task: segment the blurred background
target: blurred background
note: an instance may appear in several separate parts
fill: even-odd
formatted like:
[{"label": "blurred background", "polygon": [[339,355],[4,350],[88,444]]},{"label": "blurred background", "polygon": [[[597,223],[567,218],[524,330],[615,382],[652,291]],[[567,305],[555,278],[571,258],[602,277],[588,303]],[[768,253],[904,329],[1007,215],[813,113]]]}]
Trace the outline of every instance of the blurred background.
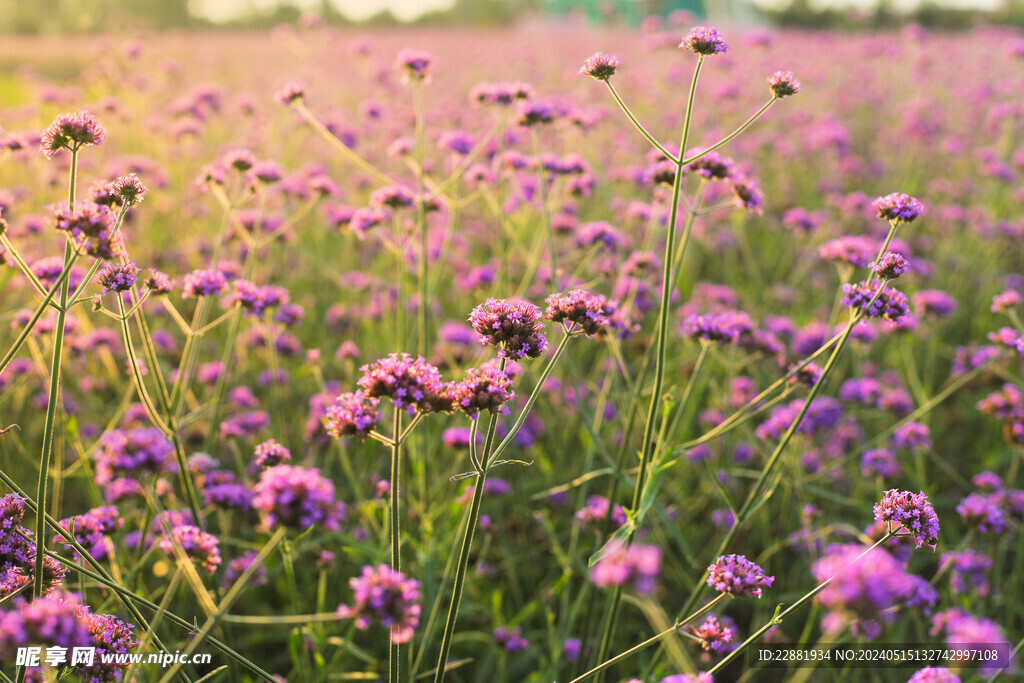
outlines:
[{"label": "blurred background", "polygon": [[950,30],[971,28],[980,24],[1004,24],[1024,26],[1024,0],[549,0],[33,0],[0,0],[0,33],[28,35],[105,32],[115,30],[207,29],[211,28],[258,29],[289,23],[320,22],[332,25],[360,24],[384,26],[402,24],[431,25],[506,25],[510,22],[549,22],[584,21],[596,24],[641,25],[646,18],[685,11],[700,19],[731,25],[764,25],[864,29],[910,24]]}]

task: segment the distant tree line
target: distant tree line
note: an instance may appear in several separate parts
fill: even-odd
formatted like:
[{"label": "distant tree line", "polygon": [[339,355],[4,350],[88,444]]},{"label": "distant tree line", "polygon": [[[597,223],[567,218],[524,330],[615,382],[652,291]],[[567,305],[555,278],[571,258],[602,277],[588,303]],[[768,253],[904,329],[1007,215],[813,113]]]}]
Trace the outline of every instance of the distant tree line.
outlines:
[{"label": "distant tree line", "polygon": [[[0,33],[15,34],[99,33],[113,29],[137,29],[214,28],[213,24],[193,14],[186,0],[0,0]],[[947,7],[933,0],[924,0],[911,12],[896,12],[890,0],[878,0],[873,9],[847,10],[813,7],[811,0],[793,0],[783,9],[759,11],[767,21],[781,25],[815,29],[838,28],[881,28],[908,23],[939,29],[963,29],[983,22],[1024,26],[1024,0],[1004,0],[996,11],[989,13]],[[437,25],[505,25],[523,15],[543,13],[550,4],[549,0],[456,0],[450,9],[428,13],[415,23]],[[228,27],[258,29],[298,22],[305,13],[287,0],[268,12],[256,12],[229,22]],[[328,0],[322,0],[317,12],[323,22],[332,25],[352,23]],[[362,24],[383,26],[398,23],[392,15],[385,11],[367,20]]]}]

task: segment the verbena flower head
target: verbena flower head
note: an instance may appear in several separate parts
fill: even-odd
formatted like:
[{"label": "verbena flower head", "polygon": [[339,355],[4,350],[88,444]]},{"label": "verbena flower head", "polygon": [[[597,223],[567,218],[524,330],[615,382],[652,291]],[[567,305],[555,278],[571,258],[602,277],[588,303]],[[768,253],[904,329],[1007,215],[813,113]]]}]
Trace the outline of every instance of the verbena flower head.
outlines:
[{"label": "verbena flower head", "polygon": [[911,270],[910,263],[900,254],[893,252],[886,252],[878,261],[872,265],[873,272],[880,278],[888,280],[895,279]]},{"label": "verbena flower head", "polygon": [[539,357],[547,347],[548,342],[542,331],[541,312],[537,306],[527,301],[498,299],[492,298],[474,308],[469,318],[471,325],[481,336],[481,343],[494,346],[501,347],[500,356],[512,359]]},{"label": "verbena flower head", "polygon": [[397,66],[403,70],[404,78],[408,80],[424,80],[429,76],[431,67],[433,62],[433,55],[427,52],[409,49],[403,49],[398,53],[397,60]]},{"label": "verbena flower head", "polygon": [[[0,598],[4,598],[32,583],[35,573],[36,544],[31,540],[33,536],[32,532],[20,524],[26,510],[24,499],[13,493],[0,497]],[[61,584],[66,573],[64,567],[47,555],[44,559],[43,574],[44,593]]]},{"label": "verbena flower head", "polygon": [[96,276],[94,281],[103,287],[103,293],[115,292],[120,293],[130,290],[137,282],[139,269],[134,263],[130,262],[117,262],[106,265]]},{"label": "verbena flower head", "polygon": [[101,145],[105,138],[105,130],[91,114],[83,111],[58,115],[42,134],[40,140],[40,149],[48,160],[61,150],[76,151],[85,145]]},{"label": "verbena flower head", "polygon": [[915,672],[906,683],[961,683],[961,678],[945,667],[926,667]]},{"label": "verbena flower head", "polygon": [[892,489],[885,492],[881,501],[874,506],[874,520],[888,522],[892,530],[902,529],[913,536],[917,549],[926,546],[934,550],[938,539],[939,522],[933,507],[923,492],[915,494],[911,492]]},{"label": "verbena flower head", "polygon": [[160,429],[152,427],[127,430],[113,430],[106,433],[100,440],[100,447],[95,453],[95,482],[101,486],[106,486],[117,478],[126,478],[137,479],[145,473],[156,475],[172,470],[175,466],[172,461],[173,446]]},{"label": "verbena flower head", "polygon": [[642,593],[651,593],[655,587],[655,581],[661,569],[661,552],[658,546],[637,544],[627,546],[617,538],[610,542],[591,570],[591,580],[595,585],[603,587],[620,586],[632,582],[635,589]]},{"label": "verbena flower head", "polygon": [[1024,303],[1024,297],[1015,289],[1009,288],[998,294],[993,296],[990,310],[995,313],[1004,313],[1017,307]]},{"label": "verbena flower head", "polygon": [[110,258],[120,251],[119,243],[114,232],[117,217],[110,208],[90,201],[77,201],[70,205],[66,201],[51,207],[51,218],[56,229],[83,243],[87,254],[99,258]]},{"label": "verbena flower head", "polygon": [[755,181],[749,177],[737,175],[730,176],[730,181],[733,191],[743,208],[749,212],[760,215],[763,211],[764,201],[763,194]]},{"label": "verbena flower head", "polygon": [[413,358],[409,353],[393,354],[360,368],[364,375],[356,382],[365,392],[367,396],[374,398],[384,397],[391,398],[396,408],[404,409],[411,414],[417,411],[424,412],[449,412],[452,405],[447,397],[446,387],[441,380],[440,371],[421,356]]},{"label": "verbena flower head", "polygon": [[[851,284],[844,284],[842,304],[848,306],[859,309],[868,317],[875,318],[883,318],[896,322],[909,313],[909,308],[906,297],[902,292],[887,286],[883,286],[880,281],[874,280]],[[881,293],[875,296],[881,287]]]},{"label": "verbena flower head", "polygon": [[15,661],[17,649],[25,646],[74,648],[91,646],[92,642],[90,634],[78,617],[80,604],[73,595],[55,592],[47,596],[37,597],[30,603],[21,596],[17,596],[5,611],[0,611],[0,659],[9,662]]},{"label": "verbena flower head", "polygon": [[823,621],[824,630],[831,634],[850,627],[854,635],[871,639],[881,634],[881,622],[893,621],[896,607],[934,603],[938,596],[922,578],[906,573],[905,565],[882,547],[873,548],[867,555],[862,555],[868,546],[852,544],[832,546],[827,549],[825,555],[812,565],[812,573],[817,582],[832,581],[814,600],[829,610]]},{"label": "verbena flower head", "polygon": [[483,367],[466,370],[465,378],[449,387],[449,394],[455,407],[474,419],[482,410],[493,414],[509,414],[508,404],[516,395],[512,388],[512,381],[506,374],[493,367]]},{"label": "verbena flower head", "polygon": [[379,399],[367,395],[362,390],[354,392],[348,392],[339,395],[331,406],[327,408],[325,424],[328,433],[335,438],[354,436],[361,439],[365,439],[371,431],[375,429],[379,420]]},{"label": "verbena flower head", "polygon": [[518,125],[528,127],[552,123],[556,117],[554,106],[546,102],[534,100],[527,100],[520,105],[519,112]]},{"label": "verbena flower head", "polygon": [[726,52],[729,48],[718,29],[711,27],[699,26],[692,29],[684,38],[678,47],[687,49],[696,54],[704,56],[712,55]]},{"label": "verbena flower head", "polygon": [[823,259],[845,263],[858,267],[866,267],[876,255],[877,247],[874,241],[864,236],[843,236],[823,243],[819,249],[819,256]]},{"label": "verbena flower head", "polygon": [[[950,647],[967,649],[972,647],[976,648],[986,644],[1007,643],[1008,639],[999,625],[990,619],[975,617],[959,609],[950,609],[932,616],[932,627],[929,633],[934,636],[943,631],[946,635],[946,642]],[[997,659],[982,663],[977,671],[982,674],[989,674],[1008,667],[1011,663],[1006,655],[1010,654],[1008,649],[1002,651]]]},{"label": "verbena flower head", "polygon": [[709,574],[707,585],[717,591],[731,594],[735,597],[762,597],[762,588],[771,586],[774,581],[774,577],[766,575],[761,567],[750,561],[743,555],[733,554],[719,557],[708,569]]},{"label": "verbena flower head", "polygon": [[224,272],[217,269],[210,269],[206,270],[198,269],[188,274],[183,278],[182,289],[182,295],[184,299],[202,296],[215,296],[228,291],[228,279]]},{"label": "verbena flower head", "polygon": [[[79,544],[95,559],[102,560],[106,558],[113,547],[108,537],[123,526],[124,520],[117,508],[113,506],[107,506],[93,509],[84,514],[62,519],[58,523],[61,527],[70,532],[73,527],[75,541]],[[65,546],[70,550],[75,547],[69,544]]]},{"label": "verbena flower head", "polygon": [[768,82],[771,93],[776,98],[782,98],[788,96],[794,95],[802,91],[802,86],[791,71],[777,71],[768,77]]},{"label": "verbena flower head", "polygon": [[924,214],[924,206],[919,200],[903,193],[894,193],[883,197],[877,198],[872,205],[877,212],[879,218],[899,223],[909,223]]},{"label": "verbena flower head", "polygon": [[408,579],[402,573],[382,564],[376,567],[364,566],[361,576],[350,579],[349,583],[354,592],[353,605],[340,605],[336,611],[343,618],[355,618],[356,627],[364,631],[376,620],[391,631],[391,643],[405,643],[410,641],[419,623],[421,613],[419,583],[414,579]]},{"label": "verbena flower head", "polygon": [[608,322],[604,314],[605,298],[583,289],[576,289],[563,294],[551,294],[546,300],[547,308],[544,315],[548,319],[556,323],[562,323],[566,329],[580,330],[587,335],[594,335],[601,331]]},{"label": "verbena flower head", "polygon": [[1000,534],[1006,530],[1006,521],[1001,505],[1001,498],[999,494],[986,495],[977,493],[971,493],[958,504],[956,510],[967,525],[981,533],[991,533]]},{"label": "verbena flower head", "polygon": [[[248,570],[256,560],[258,553],[255,551],[247,551],[238,557],[231,560],[226,566],[221,584],[223,588],[228,588],[236,582],[246,570]],[[264,585],[268,582],[266,565],[263,565],[256,569],[249,579],[249,585],[254,586]]]},{"label": "verbena flower head", "polygon": [[502,626],[494,629],[493,634],[495,640],[495,644],[508,652],[515,652],[523,650],[529,647],[529,641],[522,637],[522,626],[517,626],[513,628]]},{"label": "verbena flower head", "polygon": [[753,322],[749,315],[740,311],[725,311],[721,313],[703,315],[691,314],[683,320],[680,330],[683,335],[695,340],[703,340],[727,344],[736,342],[745,334],[752,332],[754,328]]},{"label": "verbena flower head", "polygon": [[98,615],[91,612],[85,607],[79,607],[79,620],[89,633],[92,640],[91,645],[96,648],[92,664],[77,667],[77,671],[86,683],[110,683],[122,680],[130,664],[116,662],[118,655],[126,655],[137,648],[141,642],[134,637],[132,625],[126,623],[109,614]]},{"label": "verbena flower head", "polygon": [[291,454],[288,448],[271,439],[257,445],[254,450],[254,458],[253,463],[256,467],[263,468],[273,467],[291,460]]},{"label": "verbena flower head", "polygon": [[173,289],[173,283],[169,277],[163,272],[150,269],[149,275],[144,282],[145,287],[149,290],[153,296],[159,296],[169,294]]},{"label": "verbena flower head", "polygon": [[[295,81],[291,81],[284,84],[281,89],[275,93],[274,98],[276,101],[287,106],[292,104],[297,101],[304,99],[305,93],[305,86],[301,83]],[[249,163],[249,168],[253,165]]]},{"label": "verbena flower head", "polygon": [[621,64],[621,60],[613,55],[600,52],[596,52],[586,60],[578,72],[579,75],[590,76],[598,80],[606,81],[614,74]]},{"label": "verbena flower head", "polygon": [[159,542],[159,547],[169,555],[174,555],[175,541],[179,543],[187,556],[199,562],[199,564],[212,573],[221,563],[218,539],[212,535],[193,525],[179,525],[172,528],[169,534],[163,535]]},{"label": "verbena flower head", "polygon": [[734,633],[732,628],[721,622],[713,615],[709,615],[703,623],[697,627],[691,627],[692,632],[700,641],[701,646],[704,651],[711,652],[719,652],[725,649],[728,644],[734,639]]},{"label": "verbena flower head", "polygon": [[315,524],[321,524],[328,529],[337,531],[339,521],[344,517],[344,504],[335,500],[335,490],[332,482],[320,475],[318,468],[306,468],[282,464],[264,470],[255,486],[252,506],[262,512],[264,528],[271,529],[281,525],[301,531]]},{"label": "verbena flower head", "polygon": [[129,207],[142,202],[148,189],[141,182],[136,174],[132,173],[118,178],[111,182],[108,188],[111,193],[119,200],[121,205]]},{"label": "verbena flower head", "polygon": [[943,554],[940,561],[940,567],[947,567],[951,569],[950,575],[951,587],[956,594],[967,594],[976,588],[980,596],[987,596],[990,591],[990,586],[985,577],[986,573],[992,568],[992,561],[986,554],[970,550],[965,550],[960,552]]}]

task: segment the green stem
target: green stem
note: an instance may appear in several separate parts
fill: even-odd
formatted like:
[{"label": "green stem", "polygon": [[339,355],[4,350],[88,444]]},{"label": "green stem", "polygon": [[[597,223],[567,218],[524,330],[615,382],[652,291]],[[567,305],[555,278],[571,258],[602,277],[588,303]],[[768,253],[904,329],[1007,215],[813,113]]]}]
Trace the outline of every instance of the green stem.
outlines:
[{"label": "green stem", "polygon": [[[723,146],[739,135],[745,130],[758,118],[765,113],[768,109],[778,98],[773,97],[734,131],[721,140],[710,147],[702,150],[691,157],[682,161],[680,165],[684,166],[697,160],[709,153]],[[685,150],[680,149],[680,154],[681,158],[685,154]]]},{"label": "green stem", "polygon": [[[401,421],[402,409],[395,406],[393,421],[393,443],[391,449],[390,502],[390,520],[389,529],[391,544],[391,566],[394,571],[401,571],[400,493],[401,455],[401,436],[402,432]],[[393,626],[390,640],[389,655],[389,683],[399,683],[401,675],[401,645],[395,642],[393,636],[397,627]]]},{"label": "green stem", "polygon": [[672,626],[624,652],[602,663],[569,682],[572,683],[580,683],[585,680],[618,662],[623,660],[657,642],[666,636],[677,631],[690,622],[709,611],[726,597],[727,593],[721,593],[704,606],[687,617],[676,622]]},{"label": "green stem", "polygon": [[[58,316],[54,330],[49,392],[45,421],[36,501],[38,507],[35,534],[36,551],[32,599],[42,597],[44,588],[43,570],[45,555],[46,533],[45,514],[49,468],[52,451],[57,408],[60,401],[60,383],[62,355],[69,291],[69,280],[65,278],[60,288]],[[75,198],[77,163],[77,148],[72,148],[70,165],[68,206],[73,206]],[[65,241],[64,270],[69,271],[72,257],[71,241]]]},{"label": "green stem", "polygon": [[[839,574],[824,581],[799,599],[784,611],[776,615],[718,663],[707,673],[712,676],[719,671],[749,648],[755,642],[772,628],[782,623],[785,618],[793,612],[798,609],[826,588]],[[888,541],[895,533],[890,531],[877,542],[865,550],[846,566],[851,566],[857,563],[873,550]]]},{"label": "green stem", "polygon": [[[663,265],[663,277],[657,334],[654,384],[644,429],[639,468],[630,509],[635,512],[638,508],[653,450],[652,439],[662,400],[667,349],[668,324],[672,285],[672,271],[675,252],[675,239],[683,166],[681,159],[685,153],[691,121],[696,88],[703,61],[703,55],[698,58],[692,78],[680,142],[680,154],[676,164]],[[613,591],[600,646],[597,655],[598,662],[605,659],[612,644],[621,598],[622,586],[617,586]],[[637,527],[633,527],[629,534],[627,545],[634,540]]]},{"label": "green stem", "polygon": [[604,81],[612,95],[622,110],[637,129],[648,141],[652,145],[668,159],[678,164],[679,159],[668,151],[652,136],[648,132],[639,122],[622,100],[609,79]]}]

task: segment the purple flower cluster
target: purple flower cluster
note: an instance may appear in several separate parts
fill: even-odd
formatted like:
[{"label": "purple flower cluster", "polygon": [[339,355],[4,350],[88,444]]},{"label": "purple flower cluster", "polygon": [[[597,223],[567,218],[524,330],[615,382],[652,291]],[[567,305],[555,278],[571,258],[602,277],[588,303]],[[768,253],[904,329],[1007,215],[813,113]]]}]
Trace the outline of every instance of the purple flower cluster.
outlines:
[{"label": "purple flower cluster", "polygon": [[[581,524],[584,527],[592,523],[603,524],[609,513],[610,502],[607,498],[597,495],[592,495],[587,500],[587,505],[576,512],[575,517]],[[626,523],[627,519],[624,508],[620,505],[616,504],[612,509],[610,519],[615,525],[620,526]]]},{"label": "purple flower cluster", "polygon": [[127,430],[111,430],[102,437],[99,448],[94,455],[96,465],[95,482],[103,487],[118,478],[135,479],[145,473],[156,475],[176,469],[171,457],[175,448],[158,428],[152,427]]},{"label": "purple flower cluster", "polygon": [[[109,536],[124,526],[124,520],[117,508],[113,506],[107,506],[93,509],[84,514],[60,520],[59,525],[66,530],[71,532],[73,522],[73,534],[76,542],[83,546],[90,556],[97,560],[103,560],[107,558],[110,550],[114,547]],[[69,545],[67,547],[70,551],[73,546]]]},{"label": "purple flower cluster", "polygon": [[55,592],[28,602],[21,596],[14,598],[12,609],[0,613],[0,660],[14,662],[18,648],[27,646],[44,647],[63,647],[69,650],[76,647],[87,647],[93,645],[89,631],[79,618],[80,604],[73,595]]},{"label": "purple flower cluster", "polygon": [[[258,553],[254,551],[247,551],[238,557],[233,559],[226,565],[223,577],[221,583],[222,587],[227,588],[233,585],[241,576],[256,560]],[[265,565],[260,567],[251,575],[248,585],[253,586],[265,585],[267,582],[267,570]]]},{"label": "purple flower cluster", "polygon": [[105,138],[105,130],[88,111],[59,114],[54,120],[43,132],[40,137],[40,149],[48,160],[61,150],[66,150],[74,152],[86,145],[101,145]]},{"label": "purple flower cluster", "polygon": [[130,174],[118,177],[106,187],[111,196],[116,199],[116,203],[125,207],[131,207],[143,201],[148,190],[142,183],[135,173]]},{"label": "purple flower cluster", "polygon": [[522,637],[522,627],[518,626],[511,628],[502,626],[494,629],[493,634],[496,645],[508,652],[515,652],[523,650],[529,647],[529,641]]},{"label": "purple flower cluster", "polygon": [[261,511],[265,529],[272,529],[281,525],[302,531],[315,524],[322,524],[326,529],[337,530],[345,510],[343,502],[335,500],[334,484],[322,476],[317,468],[310,469],[283,464],[263,470],[259,481],[254,487],[253,507]]},{"label": "purple flower cluster", "polygon": [[945,667],[926,667],[916,672],[915,672],[906,683],[961,683],[961,678]]},{"label": "purple flower cluster", "polygon": [[702,649],[707,652],[720,652],[726,649],[729,643],[733,641],[735,635],[734,630],[713,615],[709,615],[701,625],[696,627],[691,627],[692,634],[699,639]]},{"label": "purple flower cluster", "polygon": [[395,353],[360,368],[364,375],[356,382],[370,398],[386,397],[392,399],[396,408],[405,410],[411,414],[417,412],[449,412],[452,408],[446,385],[442,382],[439,370],[420,356],[414,358],[407,353]]},{"label": "purple flower cluster", "polygon": [[378,621],[391,631],[390,640],[394,643],[405,643],[410,641],[419,623],[421,612],[419,582],[413,579],[407,579],[402,573],[382,564],[377,567],[367,566],[363,567],[361,576],[350,579],[349,583],[354,592],[353,606],[340,605],[336,611],[343,618],[356,618],[355,625],[361,630],[367,629],[373,621]]},{"label": "purple flower cluster", "polygon": [[[5,598],[32,582],[35,574],[35,557],[37,549],[36,544],[31,540],[33,536],[32,532],[21,524],[25,511],[25,501],[19,495],[11,493],[0,498],[0,598]],[[45,555],[43,569],[44,593],[63,582],[66,570],[51,557]]]},{"label": "purple flower cluster", "polygon": [[171,529],[169,534],[165,533],[160,539],[159,548],[169,555],[174,555],[175,546],[179,544],[188,558],[198,561],[200,565],[212,573],[221,563],[221,558],[218,539],[212,535],[195,526],[186,524],[175,526]]},{"label": "purple flower cluster", "polygon": [[590,76],[601,81],[606,81],[614,74],[621,65],[621,60],[614,55],[598,52],[596,52],[588,58],[578,72],[579,75]]},{"label": "purple flower cluster", "polygon": [[943,554],[939,566],[951,569],[950,581],[953,591],[958,594],[967,594],[976,588],[980,596],[987,596],[991,588],[984,575],[992,568],[992,560],[985,554],[970,550]]},{"label": "purple flower cluster", "polygon": [[361,439],[365,439],[371,431],[375,429],[379,420],[379,399],[368,396],[361,390],[354,392],[347,392],[339,395],[327,409],[324,423],[328,433],[335,438],[340,438],[346,436],[355,436]]},{"label": "purple flower cluster", "polygon": [[933,507],[923,492],[917,494],[907,491],[892,489],[885,492],[881,501],[874,506],[874,520],[888,522],[891,529],[901,528],[913,536],[917,548],[926,546],[934,550],[938,539],[939,522]]},{"label": "purple flower cluster", "polygon": [[[1007,643],[1007,638],[998,624],[987,618],[975,617],[960,609],[950,609],[932,616],[932,627],[929,633],[934,636],[944,632],[946,636],[946,643],[951,647],[967,648],[984,644]],[[978,667],[979,673],[988,674],[1009,667],[1011,660],[1004,656],[1000,656],[995,660],[987,662]]]},{"label": "purple flower cluster", "polygon": [[433,62],[433,56],[428,52],[410,49],[403,49],[398,53],[397,60],[397,66],[403,70],[405,78],[413,80],[424,80],[429,76],[430,68]]},{"label": "purple flower cluster", "polygon": [[454,406],[474,420],[481,410],[493,414],[509,414],[508,404],[516,395],[512,388],[512,381],[506,374],[493,367],[482,367],[467,370],[462,380],[449,386],[448,393]]},{"label": "purple flower cluster", "polygon": [[1006,521],[1001,505],[1000,495],[986,495],[978,493],[971,493],[958,504],[956,510],[967,525],[981,533],[989,533],[1000,534],[1006,530]]},{"label": "purple flower cluster", "polygon": [[879,278],[887,280],[895,279],[910,271],[911,267],[908,261],[900,254],[893,252],[886,252],[876,263],[872,265],[872,270]]},{"label": "purple flower cluster", "polygon": [[575,289],[563,294],[552,294],[544,301],[547,305],[544,316],[553,322],[560,323],[569,331],[581,330],[585,335],[594,335],[601,331],[608,322],[604,314],[605,298],[583,289]]},{"label": "purple flower cluster", "polygon": [[198,269],[184,276],[182,284],[182,298],[186,299],[203,296],[216,296],[228,291],[228,278],[222,271],[215,269],[202,270]]},{"label": "purple flower cluster", "polygon": [[923,204],[917,199],[902,193],[895,193],[882,197],[878,197],[871,206],[877,211],[877,217],[896,223],[909,223],[924,214]]},{"label": "purple flower cluster", "polygon": [[829,611],[822,624],[827,633],[835,633],[849,626],[854,634],[870,640],[879,635],[882,621],[892,621],[895,615],[893,608],[901,605],[922,604],[934,604],[937,595],[928,583],[919,577],[907,573],[904,565],[883,548],[873,548],[865,557],[860,557],[868,547],[857,545],[838,545],[827,548],[825,556],[812,565],[812,572],[817,582],[832,581],[815,599]]},{"label": "purple flower cluster", "polygon": [[779,99],[788,96],[794,95],[802,91],[802,86],[791,71],[775,71],[768,79],[769,88],[774,98]]},{"label": "purple flower cluster", "polygon": [[533,97],[533,89],[529,84],[520,82],[503,82],[495,83],[483,82],[474,86],[470,91],[470,101],[477,105],[508,107],[518,101],[527,100]]},{"label": "purple flower cluster", "polygon": [[680,330],[683,335],[695,340],[701,339],[725,344],[738,342],[743,335],[748,334],[754,330],[754,324],[749,315],[740,311],[725,311],[720,313],[703,315],[691,314],[683,320]]},{"label": "purple flower cluster", "polygon": [[774,577],[766,575],[762,568],[742,555],[732,554],[719,557],[708,569],[707,585],[717,591],[730,594],[735,597],[749,597],[762,598],[762,587],[770,587],[774,581]]},{"label": "purple flower cluster", "polygon": [[257,445],[254,450],[254,457],[253,464],[259,468],[267,468],[276,466],[291,460],[291,454],[288,449],[274,440],[270,439]]},{"label": "purple flower cluster", "polygon": [[539,357],[547,347],[548,342],[544,335],[540,309],[532,303],[522,300],[490,299],[474,308],[469,318],[471,325],[481,336],[481,343],[500,347],[499,356],[514,359]]},{"label": "purple flower cluster", "polygon": [[119,293],[130,290],[138,281],[139,268],[132,261],[111,263],[107,265],[96,275],[95,282],[103,287],[103,294],[112,292]]},{"label": "purple flower cluster", "polygon": [[103,259],[108,259],[118,255],[122,249],[114,231],[117,219],[111,208],[89,201],[78,201],[69,205],[66,201],[51,207],[51,216],[55,229],[68,235],[82,243],[88,255]]},{"label": "purple flower cluster", "polygon": [[655,581],[661,569],[661,550],[655,545],[633,545],[627,546],[618,539],[613,539],[604,549],[600,557],[593,566],[591,572],[591,580],[595,585],[603,587],[624,585],[630,581],[639,593],[651,593],[655,587]]},{"label": "purple flower cluster", "polygon": [[877,281],[863,281],[856,284],[844,284],[842,304],[861,310],[867,316],[873,318],[883,318],[897,323],[903,316],[908,315],[909,309],[906,297],[900,292]]},{"label": "purple flower cluster", "polygon": [[79,666],[78,671],[84,683],[111,683],[122,680],[130,664],[119,664],[115,661],[105,661],[105,659],[116,659],[117,655],[126,655],[138,647],[140,642],[134,635],[132,626],[109,614],[99,615],[91,613],[86,607],[80,607],[78,615],[80,621],[91,637],[91,646],[95,648],[93,663],[89,665]]},{"label": "purple flower cluster", "polygon": [[850,264],[856,267],[866,267],[876,255],[877,248],[874,241],[864,236],[843,236],[823,243],[819,250],[820,257],[827,260]]},{"label": "purple flower cluster", "polygon": [[729,48],[718,29],[711,27],[699,26],[690,30],[679,46],[701,56],[707,56],[726,52]]}]

